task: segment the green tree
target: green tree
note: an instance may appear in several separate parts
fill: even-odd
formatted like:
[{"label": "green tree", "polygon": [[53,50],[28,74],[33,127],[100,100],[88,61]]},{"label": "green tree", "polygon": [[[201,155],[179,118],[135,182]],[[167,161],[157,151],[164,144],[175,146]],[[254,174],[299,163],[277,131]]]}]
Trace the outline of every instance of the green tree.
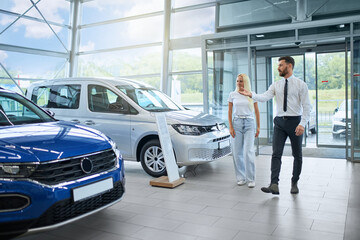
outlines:
[{"label": "green tree", "polygon": [[345,54],[342,52],[338,53],[334,53],[320,54],[318,56],[318,88],[322,90],[327,89],[341,89],[345,87]]}]

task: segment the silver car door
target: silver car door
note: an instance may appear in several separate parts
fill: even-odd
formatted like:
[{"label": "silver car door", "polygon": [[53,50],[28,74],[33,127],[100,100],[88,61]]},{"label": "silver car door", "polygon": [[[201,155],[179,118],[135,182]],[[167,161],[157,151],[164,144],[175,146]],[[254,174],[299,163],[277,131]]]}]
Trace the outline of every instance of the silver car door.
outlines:
[{"label": "silver car door", "polygon": [[89,127],[94,128],[102,132],[108,136],[114,141],[115,141],[124,158],[133,158],[131,148],[132,148],[130,139],[131,133],[130,129],[131,123],[131,113],[129,104],[120,96],[108,88],[97,84],[89,84],[87,88],[87,105],[85,117],[81,123]]}]

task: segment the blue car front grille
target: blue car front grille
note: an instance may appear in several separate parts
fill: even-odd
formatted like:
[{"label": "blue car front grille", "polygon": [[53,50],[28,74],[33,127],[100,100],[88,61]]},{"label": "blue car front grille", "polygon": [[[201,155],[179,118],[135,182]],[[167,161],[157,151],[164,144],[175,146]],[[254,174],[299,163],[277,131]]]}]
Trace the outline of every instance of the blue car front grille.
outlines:
[{"label": "blue car front grille", "polygon": [[[74,180],[82,178],[82,177],[102,172],[112,169],[116,166],[116,156],[113,150],[109,149],[104,151],[84,156],[80,156],[66,159],[62,160],[53,161],[42,163],[37,167],[36,171],[32,174],[30,178],[44,184],[53,185]],[[84,172],[81,166],[81,162],[85,157],[92,161],[92,170],[89,172]]]},{"label": "blue car front grille", "polygon": [[124,189],[121,182],[117,182],[119,183],[114,184],[114,188],[107,192],[97,196],[81,201],[75,202],[71,199],[64,200],[59,202],[55,204],[50,208],[39,218],[35,224],[31,226],[33,228],[42,227],[60,223],[67,220],[74,218],[109,204],[121,198],[124,192]]},{"label": "blue car front grille", "polygon": [[40,218],[21,221],[0,223],[0,239],[3,239],[1,235],[1,230],[6,228],[6,232],[11,233],[18,234],[26,232],[28,229],[35,228],[50,226],[75,218],[82,215],[100,208],[109,204],[116,201],[122,197],[124,193],[124,188],[121,182],[114,183],[114,188],[109,191],[93,197],[81,201],[75,202],[71,199],[67,199],[57,202],[41,215]]}]

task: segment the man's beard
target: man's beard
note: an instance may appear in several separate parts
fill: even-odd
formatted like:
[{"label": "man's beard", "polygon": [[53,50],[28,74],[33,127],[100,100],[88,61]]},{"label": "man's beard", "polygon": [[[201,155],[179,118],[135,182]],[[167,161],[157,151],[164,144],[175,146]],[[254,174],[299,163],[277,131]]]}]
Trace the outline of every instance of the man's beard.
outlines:
[{"label": "man's beard", "polygon": [[288,73],[287,69],[285,69],[281,72],[279,72],[279,76],[283,77],[288,74]]}]

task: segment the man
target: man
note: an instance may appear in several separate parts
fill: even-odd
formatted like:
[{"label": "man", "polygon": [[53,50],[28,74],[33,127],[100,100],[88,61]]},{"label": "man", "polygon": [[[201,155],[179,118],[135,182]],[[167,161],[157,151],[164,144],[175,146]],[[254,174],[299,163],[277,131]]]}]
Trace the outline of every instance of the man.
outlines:
[{"label": "man", "polygon": [[240,93],[255,100],[253,101],[264,102],[276,97],[276,107],[277,111],[276,116],[274,119],[273,152],[271,162],[271,182],[269,187],[262,187],[261,190],[266,193],[279,194],[279,190],[278,185],[281,166],[281,159],[287,137],[289,137],[291,142],[292,154],[294,158],[290,194],[295,194],[300,193],[297,184],[299,179],[302,167],[302,139],[305,127],[309,119],[311,108],[307,86],[305,82],[297,78],[293,74],[293,70],[295,63],[294,59],[289,56],[279,57],[278,72],[282,79],[272,84],[266,92],[262,94],[258,94],[242,89],[241,89]]}]

